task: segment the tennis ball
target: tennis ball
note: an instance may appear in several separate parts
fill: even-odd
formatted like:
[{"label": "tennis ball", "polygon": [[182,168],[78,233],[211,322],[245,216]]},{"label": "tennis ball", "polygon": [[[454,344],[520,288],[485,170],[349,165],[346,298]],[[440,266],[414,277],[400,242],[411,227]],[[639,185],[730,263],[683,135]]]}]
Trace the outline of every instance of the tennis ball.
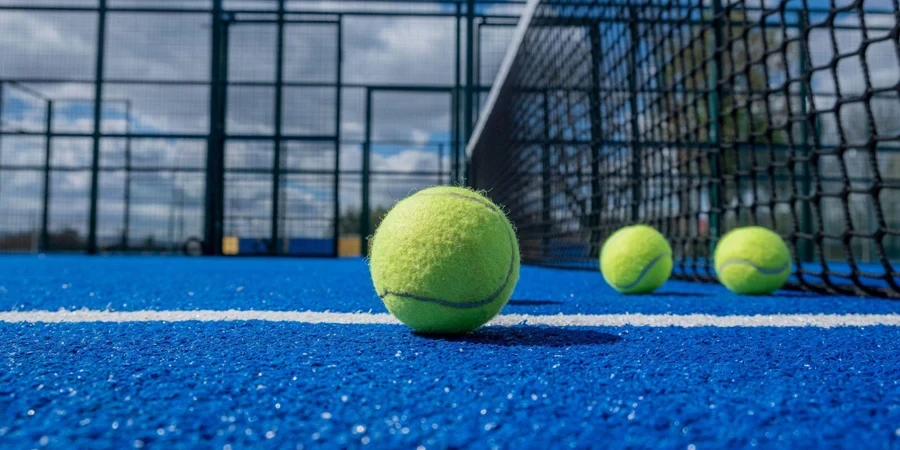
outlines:
[{"label": "tennis ball", "polygon": [[733,230],[725,235],[717,245],[714,256],[715,267],[719,280],[730,290],[736,293],[756,295],[769,294],[782,287],[791,273],[792,259],[788,248],[779,235],[763,227],[753,226]]},{"label": "tennis ball", "polygon": [[663,236],[653,228],[645,225],[636,225],[622,228],[611,235],[602,246],[600,260],[600,269],[606,282],[621,293],[636,294],[649,293],[663,285],[670,276],[673,264],[671,247]]},{"label": "tennis ball", "polygon": [[370,269],[376,292],[393,315],[415,331],[425,333],[466,333],[482,325],[495,316],[510,298],[519,276],[519,250],[514,229],[500,208],[476,191],[460,187],[433,187],[421,191],[397,203],[384,218],[373,238],[370,257]]}]

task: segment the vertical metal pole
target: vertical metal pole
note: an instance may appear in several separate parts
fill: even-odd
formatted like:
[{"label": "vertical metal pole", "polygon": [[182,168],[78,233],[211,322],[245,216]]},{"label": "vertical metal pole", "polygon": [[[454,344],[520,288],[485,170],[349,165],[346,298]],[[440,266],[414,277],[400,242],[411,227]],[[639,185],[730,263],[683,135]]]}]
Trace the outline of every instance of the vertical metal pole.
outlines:
[{"label": "vertical metal pole", "polygon": [[[812,190],[809,158],[810,152],[810,128],[808,122],[808,104],[810,88],[808,84],[811,77],[809,71],[808,34],[809,25],[808,11],[804,8],[800,13],[800,33],[802,37],[800,48],[800,72],[803,80],[800,84],[800,99],[801,113],[804,119],[801,123],[801,154],[803,162],[801,166],[801,183],[802,195],[809,196]],[[800,226],[801,233],[812,235],[812,213],[810,200],[803,200],[801,203]],[[808,238],[799,241],[798,255],[803,262],[813,262],[813,246]]]},{"label": "vertical metal pole", "polygon": [[551,140],[549,116],[549,96],[546,89],[543,94],[543,135],[544,141],[541,147],[542,153],[541,165],[542,167],[542,230],[543,256],[546,257],[550,255],[550,235],[552,232],[551,223],[552,191],[551,182],[552,172],[550,168],[551,164]]},{"label": "vertical metal pole", "polygon": [[438,143],[438,175],[437,184],[440,185],[444,183],[444,168],[443,159],[445,152],[445,143]]},{"label": "vertical metal pole", "polygon": [[600,176],[600,159],[602,148],[600,143],[603,137],[600,97],[600,65],[602,58],[602,45],[600,32],[597,24],[593,23],[589,32],[591,51],[592,72],[591,89],[589,98],[591,119],[591,201],[591,213],[588,225],[591,233],[590,254],[593,258],[599,256],[601,238],[600,221],[604,198]]},{"label": "vertical metal pole", "polygon": [[98,28],[97,37],[95,74],[93,124],[93,138],[92,159],[90,179],[91,184],[90,195],[90,205],[87,250],[87,254],[97,254],[97,241],[98,201],[100,144],[102,114],[103,92],[104,62],[107,9],[107,0],[99,0],[98,13]]},{"label": "vertical metal pole", "polygon": [[450,101],[450,106],[453,110],[453,115],[450,122],[450,127],[453,134],[453,146],[450,157],[454,160],[450,163],[451,171],[451,181],[455,183],[459,183],[459,163],[462,138],[460,135],[459,118],[460,74],[462,67],[462,49],[460,43],[462,36],[462,3],[456,2],[456,33],[454,41],[455,69],[453,72],[453,96]]},{"label": "vertical metal pole", "polygon": [[372,122],[372,108],[373,92],[372,88],[366,88],[366,94],[365,117],[365,136],[363,144],[363,149],[362,172],[361,176],[362,192],[360,216],[360,227],[361,253],[363,257],[368,256],[368,242],[367,238],[371,232],[370,213],[370,173]]},{"label": "vertical metal pole", "polygon": [[184,243],[185,216],[184,213],[185,200],[185,196],[184,191],[181,185],[179,185],[179,223],[178,242]]},{"label": "vertical metal pole", "polygon": [[176,188],[173,183],[173,185],[170,191],[169,212],[167,227],[167,235],[168,247],[170,252],[174,252],[174,238],[175,216],[175,200]]},{"label": "vertical metal pole", "polygon": [[629,22],[631,45],[630,51],[629,80],[631,118],[630,122],[631,130],[631,139],[632,159],[631,163],[632,193],[631,221],[636,222],[640,219],[639,215],[642,198],[642,170],[641,165],[642,149],[639,140],[638,93],[637,82],[638,68],[639,34],[637,12],[637,7],[629,7]]},{"label": "vertical metal pole", "polygon": [[270,239],[272,244],[270,252],[277,255],[283,251],[280,239],[281,203],[281,175],[282,153],[282,142],[283,70],[284,24],[284,0],[278,0],[278,12],[276,44],[275,91],[274,158],[272,172],[272,202]]},{"label": "vertical metal pole", "polygon": [[2,177],[3,173],[2,168],[3,168],[2,161],[3,145],[2,147],[3,130],[3,126],[4,102],[4,82],[0,80],[0,198],[2,198]]},{"label": "vertical metal pole", "polygon": [[447,169],[447,184],[453,184],[458,182],[459,166],[460,139],[459,134],[459,89],[454,88],[450,95],[450,133],[451,137],[450,146],[450,160]]},{"label": "vertical metal pole", "polygon": [[335,148],[333,190],[333,247],[332,251],[334,256],[339,256],[340,226],[340,177],[341,173],[340,164],[341,143],[342,109],[342,88],[343,28],[343,16],[339,14],[337,26],[337,45],[336,78],[335,83],[336,87],[335,114]]},{"label": "vertical metal pole", "polygon": [[[713,22],[714,37],[711,59],[711,64],[708,85],[710,92],[707,117],[708,123],[708,149],[711,183],[709,193],[710,198],[709,231],[712,239],[722,236],[721,205],[724,186],[724,180],[721,168],[721,127],[722,117],[720,112],[723,93],[719,80],[721,76],[723,51],[721,47],[724,45],[723,15],[724,11],[721,0],[713,0]],[[712,242],[708,249],[710,257],[713,253],[714,248]]]},{"label": "vertical metal pole", "polygon": [[461,48],[460,41],[462,37],[461,29],[462,15],[462,4],[457,2],[456,7],[455,54],[454,89],[451,102],[453,111],[451,125],[453,135],[452,162],[452,181],[456,183],[460,182],[460,154],[462,146],[461,142],[463,139],[460,134],[460,109],[459,111],[461,88]]},{"label": "vertical metal pole", "polygon": [[[473,130],[473,105],[474,101],[473,96],[474,72],[474,36],[475,0],[466,0],[466,69],[464,94],[464,138],[466,141],[471,137]],[[466,157],[465,182],[468,183],[468,162]]]},{"label": "vertical metal pole", "polygon": [[438,172],[437,179],[437,184],[439,185],[443,183],[443,165],[444,147],[444,143],[438,143],[438,151],[437,174]]},{"label": "vertical metal pole", "polygon": [[480,102],[476,100],[481,97],[481,60],[480,45],[482,38],[482,27],[484,23],[484,18],[480,18],[475,22],[473,22],[475,29],[473,36],[473,63],[472,61],[473,69],[472,85],[473,91],[473,122],[477,120],[478,114],[474,114],[476,108],[480,109]]},{"label": "vertical metal pole", "polygon": [[123,230],[121,240],[121,250],[127,250],[129,245],[130,223],[132,169],[131,134],[131,101],[126,99],[126,125],[125,156],[125,174],[124,197],[124,217]]},{"label": "vertical metal pole", "polygon": [[220,255],[222,250],[222,242],[224,207],[224,163],[225,119],[227,84],[227,39],[228,35],[227,18],[222,8],[222,0],[213,0],[212,21],[212,44],[209,118],[210,128],[207,146],[207,162],[205,198],[204,236],[205,244],[204,252],[208,255]]},{"label": "vertical metal pole", "polygon": [[459,164],[461,143],[459,124],[460,122],[459,117],[460,113],[459,108],[459,87],[452,89],[450,101],[451,117],[451,139],[449,152],[450,156],[449,166],[447,169],[448,184],[458,183]]},{"label": "vertical metal pole", "polygon": [[50,193],[51,171],[52,141],[52,124],[53,110],[54,106],[53,101],[47,101],[46,105],[45,128],[45,146],[44,159],[42,213],[41,228],[39,242],[39,252],[45,252],[48,250],[49,238],[49,211]]}]

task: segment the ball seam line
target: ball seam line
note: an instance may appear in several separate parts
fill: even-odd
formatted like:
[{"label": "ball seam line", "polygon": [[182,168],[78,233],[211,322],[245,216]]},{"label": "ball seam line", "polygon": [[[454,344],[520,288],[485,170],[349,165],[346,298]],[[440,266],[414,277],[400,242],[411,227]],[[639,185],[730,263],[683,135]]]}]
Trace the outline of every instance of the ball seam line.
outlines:
[{"label": "ball seam line", "polygon": [[[456,309],[471,309],[487,305],[493,303],[508,286],[510,281],[515,263],[515,253],[514,237],[511,231],[504,222],[506,220],[500,222],[506,229],[510,245],[510,260],[505,280],[498,289],[485,299],[467,302],[452,302],[442,299],[426,297],[404,292],[393,292],[387,289],[382,293],[378,293],[378,296],[383,299],[387,296],[390,295],[428,303],[432,303]],[[450,196],[459,198],[477,203],[489,209],[499,217],[505,219],[500,210],[492,205],[480,199],[453,193],[446,193],[444,194],[428,194],[431,196]]]},{"label": "ball seam line", "polygon": [[722,273],[729,265],[746,265],[751,267],[763,275],[778,275],[790,268],[790,263],[788,262],[777,268],[769,268],[760,266],[749,260],[745,259],[733,258],[725,261],[716,268],[717,273]]},{"label": "ball seam line", "polygon": [[634,287],[642,281],[647,274],[661,259],[670,255],[672,253],[665,252],[657,256],[646,265],[638,275],[636,279],[628,285],[622,286],[618,284],[614,284],[615,287],[620,290],[625,290],[630,289]]}]

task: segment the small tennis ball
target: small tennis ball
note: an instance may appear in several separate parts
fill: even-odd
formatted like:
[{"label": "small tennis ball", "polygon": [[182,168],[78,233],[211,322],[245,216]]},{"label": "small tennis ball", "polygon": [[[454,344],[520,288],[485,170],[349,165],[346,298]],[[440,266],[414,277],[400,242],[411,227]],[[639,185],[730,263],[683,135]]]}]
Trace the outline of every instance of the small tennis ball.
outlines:
[{"label": "small tennis ball", "polygon": [[636,225],[623,228],[612,234],[602,246],[600,260],[600,269],[606,282],[620,292],[627,294],[641,294],[651,292],[663,285],[670,276],[673,264],[671,247],[663,236],[653,228],[645,225]]},{"label": "small tennis ball", "polygon": [[753,226],[733,230],[725,235],[717,245],[714,256],[715,267],[719,280],[730,290],[736,293],[756,295],[769,294],[782,287],[791,273],[792,259],[788,248],[779,235],[763,227]]},{"label": "small tennis ball", "polygon": [[519,278],[519,250],[514,229],[501,209],[484,196],[472,190],[458,187],[433,187],[419,192],[397,203],[382,221],[373,238],[370,261],[372,279],[377,293],[392,314],[415,331],[425,333],[465,333],[475,329],[492,319],[508,301]]}]

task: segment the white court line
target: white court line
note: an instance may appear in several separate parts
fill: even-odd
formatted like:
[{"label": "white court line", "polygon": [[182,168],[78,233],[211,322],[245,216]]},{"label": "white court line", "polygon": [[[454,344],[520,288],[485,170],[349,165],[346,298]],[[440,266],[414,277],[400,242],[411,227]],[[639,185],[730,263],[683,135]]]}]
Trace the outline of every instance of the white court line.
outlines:
[{"label": "white court line", "polygon": [[[704,314],[606,314],[596,315],[576,314],[543,315],[510,314],[499,316],[489,323],[490,326],[500,326],[613,327],[631,326],[642,327],[807,327],[822,328],[876,326],[900,326],[900,314],[802,314],[736,315],[720,316]],[[0,312],[0,323],[105,323],[160,322],[186,322],[190,321],[207,322],[259,321],[321,324],[370,324],[395,325],[400,323],[388,313],[354,313],[295,311],[203,310],[189,311],[106,311],[82,309],[78,310]]]}]

